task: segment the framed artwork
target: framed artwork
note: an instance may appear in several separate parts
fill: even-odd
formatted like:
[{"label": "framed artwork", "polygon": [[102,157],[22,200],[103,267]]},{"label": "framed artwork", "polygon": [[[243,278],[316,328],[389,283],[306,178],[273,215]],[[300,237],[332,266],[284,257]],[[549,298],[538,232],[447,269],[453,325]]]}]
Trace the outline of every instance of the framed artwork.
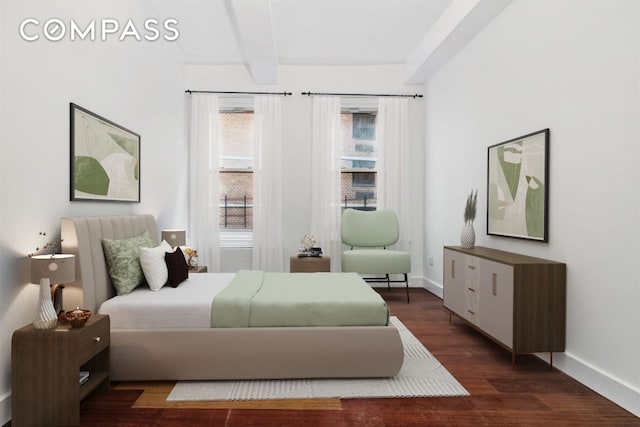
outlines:
[{"label": "framed artwork", "polygon": [[70,201],[88,200],[95,201],[140,202],[140,135],[71,102],[70,112]]},{"label": "framed artwork", "polygon": [[487,234],[548,242],[548,199],[549,129],[545,129],[488,147],[487,210]]}]

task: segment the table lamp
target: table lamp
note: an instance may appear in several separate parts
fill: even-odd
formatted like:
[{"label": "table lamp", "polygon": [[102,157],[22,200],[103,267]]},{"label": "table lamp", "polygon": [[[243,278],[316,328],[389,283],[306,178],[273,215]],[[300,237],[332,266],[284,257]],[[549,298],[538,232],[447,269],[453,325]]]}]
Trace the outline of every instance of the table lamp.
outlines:
[{"label": "table lamp", "polygon": [[31,257],[31,283],[40,283],[40,302],[38,310],[32,324],[35,329],[51,329],[56,327],[57,323],[57,314],[54,308],[51,296],[50,283],[56,284],[72,282],[75,280],[75,256],[70,254],[50,254],[48,255],[37,255]]},{"label": "table lamp", "polygon": [[163,240],[167,241],[172,247],[184,246],[186,243],[186,231],[183,229],[174,229],[170,230],[162,230],[161,235]]}]

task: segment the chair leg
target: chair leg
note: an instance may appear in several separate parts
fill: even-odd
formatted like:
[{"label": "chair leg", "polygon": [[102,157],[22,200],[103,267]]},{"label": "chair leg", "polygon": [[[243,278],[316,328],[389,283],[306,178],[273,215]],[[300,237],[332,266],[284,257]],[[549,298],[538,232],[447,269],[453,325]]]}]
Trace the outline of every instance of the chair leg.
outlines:
[{"label": "chair leg", "polygon": [[407,302],[408,303],[410,303],[409,291],[408,282],[408,277],[407,273],[404,273],[405,282],[406,286]]}]

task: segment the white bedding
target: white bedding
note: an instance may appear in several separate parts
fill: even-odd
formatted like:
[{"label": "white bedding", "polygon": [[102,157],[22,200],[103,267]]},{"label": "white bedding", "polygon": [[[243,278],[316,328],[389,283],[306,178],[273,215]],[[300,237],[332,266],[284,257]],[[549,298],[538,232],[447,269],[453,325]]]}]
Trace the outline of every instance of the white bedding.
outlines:
[{"label": "white bedding", "polygon": [[175,288],[164,286],[158,291],[152,291],[146,284],[137,288],[128,295],[116,296],[104,302],[97,311],[101,314],[106,314],[110,316],[111,329],[164,329],[187,328],[211,328],[211,308],[213,299],[217,293],[224,289],[233,278],[236,273],[199,273],[189,275],[188,279]]}]

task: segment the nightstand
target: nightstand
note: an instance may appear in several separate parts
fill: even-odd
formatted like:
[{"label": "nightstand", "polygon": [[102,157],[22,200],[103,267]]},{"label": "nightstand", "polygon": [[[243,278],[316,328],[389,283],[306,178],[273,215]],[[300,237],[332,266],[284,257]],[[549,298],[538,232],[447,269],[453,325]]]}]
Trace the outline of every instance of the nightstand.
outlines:
[{"label": "nightstand", "polygon": [[308,257],[290,256],[290,272],[330,272],[330,256],[312,257]]},{"label": "nightstand", "polygon": [[189,269],[188,272],[191,273],[206,273],[208,269],[207,270],[207,266],[200,266],[199,264],[199,266],[193,269]]},{"label": "nightstand", "polygon": [[[105,393],[110,390],[109,365],[110,322],[107,315],[92,314],[84,327],[72,328],[68,325],[58,325],[55,329],[45,330],[36,330],[30,324],[15,331],[12,338],[12,427],[29,426],[78,425],[80,420],[80,402],[92,392]],[[89,371],[89,379],[81,386],[79,382],[80,371]]]}]

